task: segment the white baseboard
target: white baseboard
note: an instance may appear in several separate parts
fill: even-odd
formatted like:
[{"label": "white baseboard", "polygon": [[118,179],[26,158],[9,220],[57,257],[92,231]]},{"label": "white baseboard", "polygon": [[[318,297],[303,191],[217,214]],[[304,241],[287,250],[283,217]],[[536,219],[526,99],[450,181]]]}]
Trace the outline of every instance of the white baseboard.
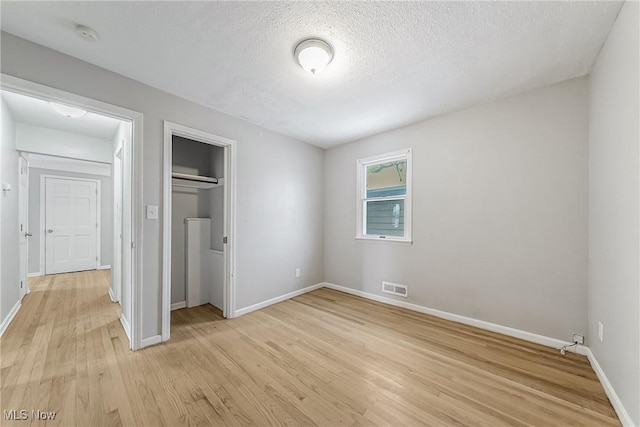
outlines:
[{"label": "white baseboard", "polygon": [[113,289],[110,287],[108,291],[109,296],[111,301],[115,303],[116,302],[117,302],[113,294]]},{"label": "white baseboard", "polygon": [[0,336],[2,336],[5,331],[8,327],[18,312],[21,307],[21,300],[18,300],[11,310],[7,315],[2,321],[2,323],[0,323]]},{"label": "white baseboard", "polygon": [[130,345],[131,343],[130,326],[128,321],[121,313],[120,320],[120,321],[127,336],[129,340]]},{"label": "white baseboard", "polygon": [[171,311],[183,308],[187,307],[186,306],[186,301],[181,301],[183,302],[172,303],[171,306]]},{"label": "white baseboard", "polygon": [[35,272],[33,273],[28,273],[28,278],[36,277],[40,277],[44,275],[40,272]]},{"label": "white baseboard", "polygon": [[158,344],[162,342],[162,336],[160,335],[155,335],[150,337],[142,339],[141,345],[141,349],[154,345]]},{"label": "white baseboard", "polygon": [[606,394],[623,426],[627,427],[631,427],[635,425],[632,420],[614,389],[603,370],[596,359],[590,348],[587,348],[586,354],[590,363],[602,385],[606,393]]},{"label": "white baseboard", "polygon": [[[443,311],[430,308],[416,304],[406,302],[362,291],[331,283],[323,283],[324,287],[354,295],[367,299],[403,308],[460,323],[499,333],[531,342],[558,349],[563,346],[573,344],[570,342],[545,336],[509,327]],[[575,352],[582,355],[587,355],[587,347],[579,345],[568,350],[573,352],[575,347]]]},{"label": "white baseboard", "polygon": [[266,307],[292,298],[303,294],[320,288],[326,285],[324,283],[320,283],[318,284],[312,285],[302,289],[298,290],[276,297],[270,299],[250,306],[235,310],[233,317],[238,317],[249,313]]},{"label": "white baseboard", "polygon": [[111,265],[105,265],[98,267],[98,270],[106,270],[111,269]]}]

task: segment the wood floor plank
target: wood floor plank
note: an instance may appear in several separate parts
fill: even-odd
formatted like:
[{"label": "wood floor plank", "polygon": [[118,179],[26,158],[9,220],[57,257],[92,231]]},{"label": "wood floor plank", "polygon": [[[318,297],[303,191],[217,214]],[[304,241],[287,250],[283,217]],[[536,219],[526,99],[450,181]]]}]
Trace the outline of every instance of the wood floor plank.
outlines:
[{"label": "wood floor plank", "polygon": [[323,288],[229,321],[222,318],[220,312],[209,305],[172,311],[171,341],[133,353],[119,320],[119,305],[109,301],[109,270],[43,276],[30,280],[31,293],[24,298],[21,310],[0,340],[0,409],[55,411],[57,418],[45,422],[32,419],[27,422],[1,420],[1,425],[130,426],[226,425],[339,426],[415,426],[562,426],[571,425],[616,426],[621,425],[586,357],[570,353],[563,357],[554,349]]}]

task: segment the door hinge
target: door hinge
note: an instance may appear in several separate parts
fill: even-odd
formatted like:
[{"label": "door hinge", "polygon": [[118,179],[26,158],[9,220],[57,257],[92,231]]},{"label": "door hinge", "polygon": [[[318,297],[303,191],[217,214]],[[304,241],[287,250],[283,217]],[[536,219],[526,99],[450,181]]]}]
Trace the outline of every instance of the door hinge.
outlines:
[{"label": "door hinge", "polygon": [[95,227],[98,228],[98,223],[97,224],[96,222]]},{"label": "door hinge", "polygon": [[227,244],[228,243],[228,239],[225,235],[225,237],[223,237],[223,244]]},{"label": "door hinge", "polygon": [[23,282],[21,279],[20,283],[20,287],[22,290],[23,286]]},{"label": "door hinge", "polygon": [[134,249],[136,248],[136,243],[134,242],[131,243],[131,248]]},{"label": "door hinge", "polygon": [[98,261],[98,257],[96,255],[96,261]]}]

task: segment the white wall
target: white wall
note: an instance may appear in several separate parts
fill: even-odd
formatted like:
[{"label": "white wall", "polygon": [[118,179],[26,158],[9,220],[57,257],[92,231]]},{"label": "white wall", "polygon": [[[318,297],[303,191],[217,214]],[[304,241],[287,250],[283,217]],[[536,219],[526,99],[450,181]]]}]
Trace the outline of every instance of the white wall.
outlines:
[{"label": "white wall", "polygon": [[21,123],[16,124],[16,146],[19,151],[38,153],[92,161],[106,163],[112,163],[113,145],[112,141],[98,139],[87,136]]},{"label": "white wall", "polygon": [[[408,302],[568,341],[572,332],[585,333],[586,320],[588,91],[586,78],[580,78],[401,128],[328,150],[325,154],[325,281],[380,295],[382,280],[405,284],[410,287]],[[370,242],[356,241],[356,159],[398,150],[413,147],[413,245],[374,241]]]},{"label": "white wall", "polygon": [[[238,140],[237,167],[237,261],[236,266],[237,308],[242,308],[322,281],[323,183],[322,179],[323,151],[317,148],[177,97],[108,71],[2,32],[1,69],[4,73],[144,113],[144,127],[143,204],[161,206],[162,160],[162,120],[167,120],[233,139]],[[160,220],[145,220],[143,226],[143,272],[142,301],[143,313],[142,338],[160,334],[161,274],[161,217]],[[295,278],[295,267],[302,268],[302,278]]]},{"label": "white wall", "polygon": [[[639,48],[639,3],[627,1],[624,5],[600,54],[590,78],[590,162],[589,185],[589,278],[588,301],[588,343],[635,425],[640,425],[640,230],[640,167]],[[598,339],[598,320],[604,324],[603,343]]]},{"label": "white wall", "polygon": [[1,260],[0,275],[0,322],[4,321],[19,299],[20,282],[19,271],[19,228],[18,205],[19,184],[18,163],[18,153],[15,148],[15,123],[8,108],[2,99],[1,104],[1,129],[0,152],[0,185],[7,183],[13,188],[9,191],[0,191],[0,247]]},{"label": "white wall", "polygon": [[172,228],[171,253],[172,257],[171,280],[171,303],[177,303],[186,301],[185,260],[186,255],[185,238],[185,218],[205,218],[209,217],[208,213],[202,211],[202,206],[208,208],[208,192],[204,190],[200,190],[192,188],[174,187],[172,193]]},{"label": "white wall", "polygon": [[101,218],[100,241],[100,260],[102,266],[111,265],[113,253],[113,201],[112,178],[103,176],[69,172],[29,167],[29,229],[32,235],[29,241],[29,273],[44,273],[44,259],[40,260],[40,245],[44,235],[44,229],[40,229],[40,185],[41,175],[53,175],[63,177],[91,179],[100,181],[101,190],[100,209]]}]

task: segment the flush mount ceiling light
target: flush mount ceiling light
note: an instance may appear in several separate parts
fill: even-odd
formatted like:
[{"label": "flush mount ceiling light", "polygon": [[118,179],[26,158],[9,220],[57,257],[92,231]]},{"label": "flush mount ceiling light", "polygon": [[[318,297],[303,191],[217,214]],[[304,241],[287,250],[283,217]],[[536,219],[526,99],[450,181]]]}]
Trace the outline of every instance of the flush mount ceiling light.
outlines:
[{"label": "flush mount ceiling light", "polygon": [[299,43],[295,48],[294,55],[301,67],[312,74],[316,74],[326,67],[330,63],[333,58],[333,51],[330,45],[325,41],[318,39],[308,39]]},{"label": "flush mount ceiling light", "polygon": [[95,30],[89,27],[82,25],[76,25],[75,30],[78,36],[85,40],[85,41],[93,43],[97,41],[98,39],[98,35]]},{"label": "flush mount ceiling light", "polygon": [[88,112],[82,109],[65,105],[49,102],[49,104],[53,110],[67,117],[72,118],[78,118],[84,116]]}]

